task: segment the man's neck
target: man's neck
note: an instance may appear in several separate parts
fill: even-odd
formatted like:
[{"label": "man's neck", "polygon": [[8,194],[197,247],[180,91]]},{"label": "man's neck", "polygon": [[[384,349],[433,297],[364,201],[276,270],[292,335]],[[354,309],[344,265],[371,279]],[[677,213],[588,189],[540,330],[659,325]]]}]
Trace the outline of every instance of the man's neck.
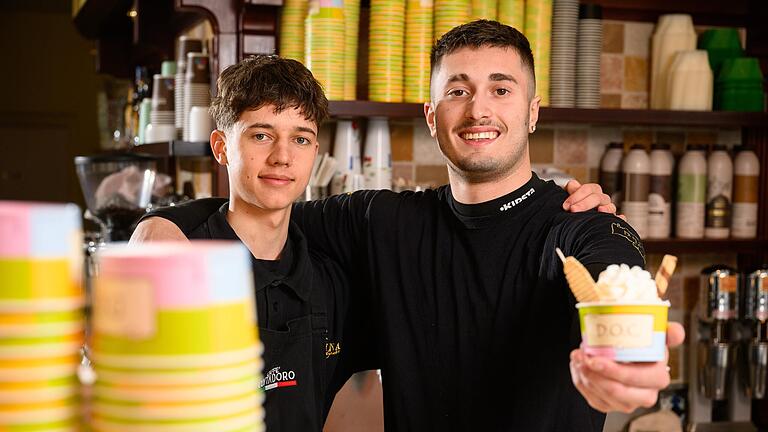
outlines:
[{"label": "man's neck", "polygon": [[227,221],[238,236],[245,244],[256,259],[275,260],[279,258],[286,242],[290,218],[291,207],[280,210],[265,210],[252,205],[235,196],[230,196],[229,207],[227,214]]},{"label": "man's neck", "polygon": [[529,181],[532,177],[530,161],[526,159],[519,164],[511,173],[500,179],[496,179],[486,182],[473,183],[468,181],[449,167],[448,171],[451,190],[454,199],[463,204],[475,204],[490,201],[510,193],[521,187]]}]

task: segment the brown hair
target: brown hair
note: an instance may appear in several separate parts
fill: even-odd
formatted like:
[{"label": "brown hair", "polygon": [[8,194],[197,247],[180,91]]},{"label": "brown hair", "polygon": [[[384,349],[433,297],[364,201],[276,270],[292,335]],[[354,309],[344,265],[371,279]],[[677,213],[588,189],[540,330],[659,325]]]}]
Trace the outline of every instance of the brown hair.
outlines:
[{"label": "brown hair", "polygon": [[452,28],[439,39],[431,49],[431,68],[433,75],[439,67],[443,57],[464,48],[477,49],[483,47],[509,48],[517,52],[521,59],[523,65],[530,70],[532,79],[533,89],[535,89],[534,61],[529,42],[525,36],[513,27],[489,20],[478,20]]},{"label": "brown hair", "polygon": [[297,108],[306,119],[315,122],[318,127],[328,116],[328,101],[319,83],[307,68],[298,61],[279,57],[275,55],[258,55],[249,57],[225,69],[220,75],[217,82],[218,94],[213,98],[209,112],[216,124],[217,129],[227,131],[236,123],[242,113],[248,110],[256,110],[267,105],[274,105],[277,113],[287,108]]}]

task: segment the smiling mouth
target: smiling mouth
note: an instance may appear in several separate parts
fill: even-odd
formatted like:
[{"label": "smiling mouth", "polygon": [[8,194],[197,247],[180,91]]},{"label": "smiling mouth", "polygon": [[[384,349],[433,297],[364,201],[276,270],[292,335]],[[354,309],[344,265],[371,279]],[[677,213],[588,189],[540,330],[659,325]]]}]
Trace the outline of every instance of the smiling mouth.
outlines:
[{"label": "smiling mouth", "polygon": [[496,138],[499,136],[499,132],[495,131],[487,131],[483,132],[469,133],[464,133],[460,134],[460,137],[465,140],[470,141],[491,140]]}]

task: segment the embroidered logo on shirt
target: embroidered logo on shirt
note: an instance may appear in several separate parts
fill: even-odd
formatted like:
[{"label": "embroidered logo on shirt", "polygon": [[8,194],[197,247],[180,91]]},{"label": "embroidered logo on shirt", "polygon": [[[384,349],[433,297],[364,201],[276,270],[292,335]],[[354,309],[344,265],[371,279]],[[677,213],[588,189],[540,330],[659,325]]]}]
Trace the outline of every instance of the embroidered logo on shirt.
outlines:
[{"label": "embroidered logo on shirt", "polygon": [[340,354],[341,350],[340,342],[330,342],[325,344],[325,353],[326,359],[332,356],[334,356]]},{"label": "embroidered logo on shirt", "polygon": [[499,210],[502,211],[506,211],[521,203],[523,201],[535,193],[535,189],[531,187],[531,189],[521,196],[501,206]]},{"label": "embroidered logo on shirt", "polygon": [[626,239],[639,253],[645,261],[645,256],[644,247],[642,243],[638,237],[633,234],[630,230],[618,223],[615,222],[611,224],[611,233],[622,237]]},{"label": "embroidered logo on shirt", "polygon": [[294,371],[280,371],[280,366],[273,368],[266,373],[260,383],[259,387],[266,391],[282,387],[288,387],[297,385],[296,375]]}]

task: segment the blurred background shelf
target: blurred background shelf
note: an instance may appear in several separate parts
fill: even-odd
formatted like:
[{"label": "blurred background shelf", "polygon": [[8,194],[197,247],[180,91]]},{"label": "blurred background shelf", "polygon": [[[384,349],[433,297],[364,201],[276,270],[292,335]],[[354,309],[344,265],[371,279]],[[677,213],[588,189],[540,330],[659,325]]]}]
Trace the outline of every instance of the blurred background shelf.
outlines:
[{"label": "blurred background shelf", "polygon": [[664,253],[677,254],[690,253],[694,254],[699,253],[714,253],[726,251],[740,253],[754,253],[765,252],[768,248],[768,240],[756,239],[683,239],[672,238],[670,239],[648,240],[643,241],[645,247],[646,253]]},{"label": "blurred background shelf", "polygon": [[136,146],[131,149],[133,152],[165,157],[176,156],[176,157],[197,156],[211,156],[212,154],[209,141],[192,142],[177,140],[173,141],[147,144]]},{"label": "blurred background shelf", "polygon": [[[636,109],[599,109],[553,108],[544,107],[540,111],[540,121],[550,123],[556,122],[571,123],[647,125],[656,126],[692,126],[715,127],[762,127],[768,124],[768,113],[754,112],[714,111],[709,112]],[[423,104],[415,103],[398,103],[376,102],[358,100],[356,101],[330,101],[330,109],[332,116],[339,118],[348,118],[381,116],[393,118],[424,117]]]}]

